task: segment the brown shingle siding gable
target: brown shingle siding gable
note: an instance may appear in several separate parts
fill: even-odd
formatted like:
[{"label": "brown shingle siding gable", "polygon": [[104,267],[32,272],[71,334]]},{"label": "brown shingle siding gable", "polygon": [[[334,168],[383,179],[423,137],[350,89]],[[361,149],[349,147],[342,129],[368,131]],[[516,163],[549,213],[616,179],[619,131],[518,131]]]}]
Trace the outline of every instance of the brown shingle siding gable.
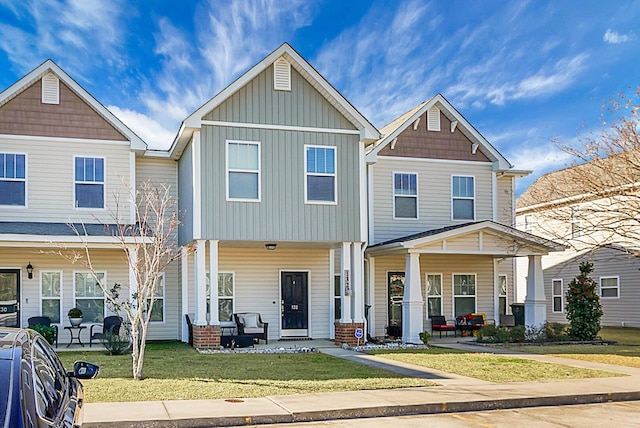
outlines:
[{"label": "brown shingle siding gable", "polygon": [[0,134],[49,137],[110,140],[125,141],[129,140],[117,130],[63,82],[60,80],[60,104],[42,104],[41,99],[41,80],[39,79],[0,107]]}]

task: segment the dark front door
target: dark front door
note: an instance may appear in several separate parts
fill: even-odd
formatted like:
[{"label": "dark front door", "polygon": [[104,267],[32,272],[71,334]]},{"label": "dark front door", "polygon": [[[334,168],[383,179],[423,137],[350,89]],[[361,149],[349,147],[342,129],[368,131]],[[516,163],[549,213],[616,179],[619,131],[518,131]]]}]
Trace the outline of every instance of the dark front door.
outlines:
[{"label": "dark front door", "polygon": [[281,292],[282,336],[308,336],[308,272],[281,272]]},{"label": "dark front door", "polygon": [[388,272],[388,294],[389,298],[388,305],[388,326],[387,333],[389,336],[400,337],[402,336],[402,302],[404,294],[405,276],[405,272]]},{"label": "dark front door", "polygon": [[20,270],[8,269],[0,269],[0,326],[9,327],[20,327],[20,314],[19,310],[20,306]]}]

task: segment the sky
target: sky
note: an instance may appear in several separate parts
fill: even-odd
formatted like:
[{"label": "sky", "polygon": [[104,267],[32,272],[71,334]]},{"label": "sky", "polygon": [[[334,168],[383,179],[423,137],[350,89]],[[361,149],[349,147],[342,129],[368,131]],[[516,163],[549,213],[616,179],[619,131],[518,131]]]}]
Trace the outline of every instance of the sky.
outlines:
[{"label": "sky", "polygon": [[115,114],[153,148],[168,148],[186,117],[279,46],[287,41],[378,129],[421,102],[440,92],[470,123],[518,169],[535,171],[517,182],[518,195],[540,174],[571,165],[572,159],[556,148],[553,139],[572,144],[585,129],[599,129],[602,104],[618,94],[640,86],[640,0],[599,1],[397,0],[204,0],[200,1],[140,0],[0,0],[0,92],[49,58],[53,60],[95,98]]}]

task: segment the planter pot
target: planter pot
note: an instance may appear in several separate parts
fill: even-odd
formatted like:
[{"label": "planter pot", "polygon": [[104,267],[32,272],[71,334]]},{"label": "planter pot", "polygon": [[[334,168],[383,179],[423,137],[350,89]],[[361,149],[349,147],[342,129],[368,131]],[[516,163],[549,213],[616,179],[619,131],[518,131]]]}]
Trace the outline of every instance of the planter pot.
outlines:
[{"label": "planter pot", "polygon": [[82,320],[82,318],[69,318],[69,319],[71,326],[76,327],[77,327],[81,324]]}]

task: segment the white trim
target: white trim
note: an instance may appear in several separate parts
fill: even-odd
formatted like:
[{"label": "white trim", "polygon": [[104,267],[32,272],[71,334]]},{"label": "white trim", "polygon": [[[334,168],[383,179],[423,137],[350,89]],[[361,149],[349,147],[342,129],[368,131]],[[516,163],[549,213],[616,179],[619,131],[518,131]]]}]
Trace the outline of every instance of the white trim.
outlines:
[{"label": "white trim", "polygon": [[[99,244],[96,246],[91,246],[91,248],[113,248],[114,245],[118,246],[121,245],[120,238],[109,236],[103,236],[49,235],[33,235],[11,234],[2,234],[0,237],[0,247],[10,246],[19,247],[33,246],[29,243],[38,243],[44,246],[53,247],[60,246],[60,244],[80,244],[81,247],[83,243],[91,244]],[[125,237],[125,244],[153,243],[153,237]],[[2,245],[7,242],[11,245]]]},{"label": "white trim", "polygon": [[[551,303],[551,307],[552,313],[564,313],[564,286],[562,278],[553,278],[551,281],[551,296],[552,298]],[[555,281],[559,281],[560,285],[560,294],[555,294],[554,285]],[[555,306],[554,302],[556,297],[560,297],[560,311],[555,310]]]},{"label": "white trim", "polygon": [[[107,176],[108,170],[106,157],[102,156],[88,155],[73,155],[72,171],[73,181],[72,180],[73,192],[73,200],[72,198],[73,209],[79,211],[105,211],[107,208],[106,200],[107,196]],[[93,181],[80,181],[76,179],[76,161],[78,158],[89,159],[103,159],[103,179],[102,183],[103,189],[103,207],[80,207],[76,206],[77,199],[76,196],[76,184],[84,184],[97,185],[101,182]]]},{"label": "white trim", "polygon": [[[620,299],[620,277],[618,276],[601,276],[599,279],[599,289],[600,299],[610,300],[615,299]],[[603,287],[602,285],[602,280],[605,279],[616,279],[616,285],[615,287],[611,286],[604,287],[606,289],[615,289],[617,295],[614,297],[604,297],[602,294]]]},{"label": "white trim", "polygon": [[283,302],[282,291],[282,272],[301,273],[307,273],[307,329],[287,329],[286,334],[283,328],[282,321],[283,314],[280,311],[279,322],[280,337],[303,336],[312,337],[312,311],[311,288],[312,281],[311,274],[311,270],[299,269],[291,269],[281,268],[279,271],[278,289],[279,293],[279,301]]},{"label": "white trim", "polygon": [[329,277],[334,281],[330,281],[329,294],[329,335],[329,339],[335,339],[335,297],[336,299],[335,290],[335,279],[336,275],[335,270],[335,249],[331,248],[329,251]]},{"label": "white trim", "polygon": [[366,244],[368,239],[368,232],[369,228],[368,223],[368,215],[365,207],[367,207],[367,166],[365,160],[364,149],[365,151],[364,143],[360,141],[358,150],[359,186],[359,203],[358,205],[360,221],[360,240]]},{"label": "white trim", "polygon": [[374,191],[373,187],[374,165],[372,164],[366,164],[367,174],[367,213],[368,223],[368,244],[370,245],[374,243],[375,237],[375,226],[374,203]]},{"label": "white trim", "polygon": [[452,160],[443,159],[423,158],[417,158],[397,156],[390,156],[380,155],[377,159],[384,159],[397,160],[408,161],[423,162],[427,163],[431,162],[436,163],[455,164],[464,165],[484,165],[489,166],[493,164],[491,162],[481,161]]},{"label": "white trim", "polygon": [[[226,201],[231,202],[261,202],[261,182],[262,178],[261,163],[261,141],[254,141],[231,139],[227,139],[225,142],[225,168],[226,190]],[[230,169],[229,164],[229,148],[230,144],[236,144],[253,145],[257,146],[257,170],[241,169]],[[250,174],[257,174],[257,198],[230,198],[230,185],[229,176],[230,172],[236,172]]]},{"label": "white trim", "polygon": [[52,104],[56,105],[60,104],[60,90],[59,79],[55,74],[51,72],[47,72],[42,76],[41,81],[41,104]]},{"label": "white trim", "polygon": [[42,292],[42,288],[43,274],[48,273],[58,273],[60,282],[60,292],[57,298],[59,301],[59,322],[55,323],[52,319],[52,324],[56,324],[62,326],[63,322],[63,301],[64,303],[63,296],[64,283],[63,278],[63,270],[53,269],[48,269],[40,269],[39,282],[39,312],[40,316],[45,316],[43,315],[42,306],[43,300],[56,300],[56,298],[44,298]]},{"label": "white trim", "polygon": [[[208,240],[209,254],[209,264],[208,268],[210,285],[209,293],[210,303],[213,299],[214,295],[216,298],[216,308],[218,308],[219,300],[219,294],[217,286],[219,279],[220,272],[219,271],[219,240]],[[215,318],[212,314],[214,313],[210,305],[210,310],[209,325],[219,325],[221,321],[218,313],[215,314]],[[211,277],[214,276],[216,277],[215,288]],[[232,310],[233,308],[233,301],[232,303]],[[228,319],[223,321],[229,321]]]},{"label": "white trim", "polygon": [[[73,276],[72,280],[73,284],[73,307],[77,307],[76,286],[76,274],[88,274],[93,275],[93,273],[89,270],[73,270]],[[107,300],[104,291],[101,286],[101,290],[103,294],[103,320],[106,316],[107,306],[106,302]],[[95,274],[98,275],[102,273],[103,277],[102,281],[104,285],[108,284],[107,275],[107,271],[105,270],[103,271],[96,271]],[[90,298],[81,298],[80,300],[98,299],[98,297],[92,297]],[[94,278],[97,279],[94,274]]]},{"label": "white trim", "polygon": [[[15,209],[22,210],[28,208],[28,192],[29,172],[28,167],[29,157],[27,152],[7,151],[0,151],[0,154],[7,155],[23,155],[25,159],[24,162],[24,167],[25,179],[18,179],[0,178],[0,181],[24,181],[25,185],[24,194],[24,205],[4,205],[0,204],[0,209]],[[3,165],[0,165],[0,168],[3,168]]]},{"label": "white trim", "polygon": [[432,105],[427,111],[427,122],[426,120],[427,127],[427,131],[437,132],[441,131],[441,118],[440,109],[437,105]]},{"label": "white trim", "polygon": [[[478,288],[477,273],[452,273],[451,276],[452,284],[451,282],[452,298],[452,316],[454,320],[456,317],[455,312],[456,308],[455,301],[456,297],[462,297],[460,298],[469,297],[474,297],[474,313],[478,312],[477,311],[478,297]],[[475,295],[455,295],[455,276],[474,276],[474,285]]]},{"label": "white trim", "polygon": [[131,152],[130,154],[129,177],[129,189],[130,197],[129,201],[130,207],[129,205],[130,224],[135,224],[137,220],[136,217],[136,209],[137,203],[136,199],[137,191],[136,166],[135,153]]},{"label": "white trim", "polygon": [[192,227],[193,239],[197,240],[202,238],[202,193],[201,189],[202,183],[201,164],[202,166],[201,151],[201,145],[200,130],[193,133],[192,145],[193,143],[192,158],[192,181],[192,194],[193,200]]},{"label": "white trim", "polygon": [[[440,314],[445,317],[444,310],[444,290],[443,273],[425,273],[425,319],[429,319],[429,299],[431,296],[429,295],[428,276],[436,276],[440,277],[440,297],[439,295],[440,301]],[[437,298],[436,296],[431,298]]]},{"label": "white trim", "polygon": [[181,293],[182,313],[180,325],[182,326],[181,335],[182,342],[187,343],[189,335],[185,315],[189,314],[189,280],[188,263],[189,253],[187,248],[183,246],[181,249],[181,257],[180,261],[181,275],[180,281]]},{"label": "white trim", "polygon": [[[451,216],[451,221],[475,221],[477,217],[476,206],[476,177],[473,175],[451,174],[450,186]],[[469,219],[456,219],[454,216],[454,198],[460,200],[473,200],[473,218]],[[468,197],[454,196],[454,178],[473,178],[473,197]]]},{"label": "white trim", "polygon": [[[318,145],[304,144],[304,163],[303,167],[304,175],[304,196],[305,204],[314,205],[338,205],[338,167],[337,146],[327,145]],[[332,149],[334,156],[334,174],[326,173],[309,173],[307,170],[307,153],[310,148]],[[307,178],[309,175],[327,177],[334,177],[334,201],[310,200],[308,198],[308,193]]]},{"label": "white trim", "polygon": [[311,127],[288,125],[266,124],[235,122],[222,121],[202,120],[200,125],[203,125],[242,128],[255,129],[278,130],[305,132],[325,133],[336,134],[359,135],[361,131],[338,128],[329,128]]},{"label": "white trim", "polygon": [[373,337],[375,337],[376,325],[376,311],[375,278],[376,274],[375,257],[367,257],[368,268],[369,272],[368,279],[368,303],[370,306],[368,314],[368,325],[367,325],[369,334]]},{"label": "white trim", "polygon": [[28,136],[8,134],[0,134],[0,140],[10,140],[27,141],[44,142],[67,143],[76,143],[80,142],[84,144],[86,143],[105,144],[109,144],[129,146],[131,142],[124,140],[107,140],[78,138],[60,137],[38,136]]},{"label": "white trim", "polygon": [[[393,211],[392,216],[393,220],[404,221],[415,221],[419,219],[419,213],[420,209],[419,200],[419,174],[416,172],[412,172],[392,171],[392,178],[391,182],[392,190],[391,192],[392,196],[392,203]],[[416,181],[416,192],[415,196],[411,195],[395,195],[395,178],[396,174],[409,175],[415,175]],[[415,197],[416,203],[416,217],[397,217],[395,209],[396,209],[396,197]]]},{"label": "white trim", "polygon": [[282,56],[273,62],[272,68],[273,72],[273,90],[278,91],[291,91],[291,63]]},{"label": "white trim", "polygon": [[492,185],[492,218],[494,222],[499,222],[498,215],[498,190],[497,175],[497,171],[492,174],[491,187]]}]

